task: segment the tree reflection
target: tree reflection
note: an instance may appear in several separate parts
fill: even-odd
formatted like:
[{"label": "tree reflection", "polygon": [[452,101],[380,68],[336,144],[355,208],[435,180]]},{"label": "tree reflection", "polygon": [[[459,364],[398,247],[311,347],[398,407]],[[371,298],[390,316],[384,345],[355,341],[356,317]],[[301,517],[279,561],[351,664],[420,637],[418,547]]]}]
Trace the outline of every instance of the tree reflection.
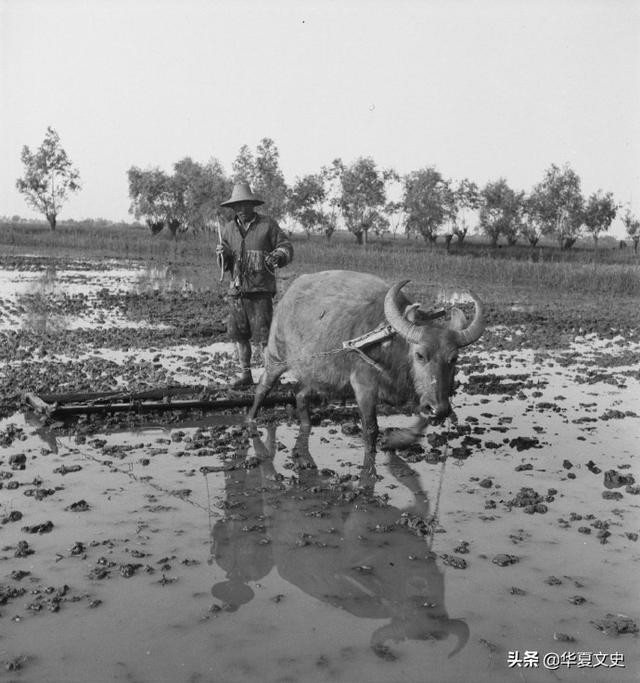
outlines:
[{"label": "tree reflection", "polygon": [[67,317],[58,310],[55,301],[58,285],[58,274],[55,266],[49,266],[46,270],[25,292],[17,294],[17,310],[24,315],[22,325],[24,329],[43,335],[59,332],[66,329],[68,325]]}]

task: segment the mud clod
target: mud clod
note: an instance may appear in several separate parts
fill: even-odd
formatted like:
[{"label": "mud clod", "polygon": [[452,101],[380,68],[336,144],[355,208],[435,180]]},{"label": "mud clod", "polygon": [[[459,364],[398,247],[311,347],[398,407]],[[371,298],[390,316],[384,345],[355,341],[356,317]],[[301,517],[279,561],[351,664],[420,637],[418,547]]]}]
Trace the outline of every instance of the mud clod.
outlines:
[{"label": "mud clod", "polygon": [[518,436],[509,442],[509,446],[512,448],[516,448],[517,451],[521,451],[526,450],[533,448],[542,448],[537,437]]},{"label": "mud clod", "polygon": [[520,561],[517,556],[508,554],[498,554],[492,559],[492,563],[493,563],[501,567],[509,566],[515,564]]},{"label": "mud clod", "polygon": [[42,523],[29,526],[24,526],[21,530],[26,533],[35,534],[42,534],[51,532],[54,526],[52,521],[48,520],[48,521]]},{"label": "mud clod", "polygon": [[35,551],[29,547],[28,542],[24,541],[19,541],[16,548],[14,555],[16,558],[25,557],[35,553]]},{"label": "mud clod", "polygon": [[638,633],[638,626],[634,620],[623,614],[613,614],[609,613],[602,619],[590,622],[599,630],[609,636],[614,636]]},{"label": "mud clod", "polygon": [[89,504],[83,499],[82,499],[64,508],[66,511],[81,512],[89,511],[91,508]]},{"label": "mud clod", "polygon": [[53,472],[63,475],[76,472],[82,470],[82,466],[78,465],[71,465],[69,466],[63,465],[54,469]]},{"label": "mud clod", "polygon": [[623,486],[635,484],[635,480],[632,474],[624,475],[614,470],[607,470],[604,475],[604,486],[609,489],[622,487]]},{"label": "mud clod", "polygon": [[548,511],[548,507],[543,503],[552,501],[555,494],[555,490],[550,489],[545,497],[530,487],[523,487],[515,497],[505,503],[509,508],[516,507],[522,508],[528,514],[538,513],[543,514]]},{"label": "mud clod", "polygon": [[569,598],[568,599],[569,602],[574,605],[581,605],[585,603],[586,602],[586,598],[582,596],[578,595],[576,595]]},{"label": "mud clod", "polygon": [[568,634],[559,632],[554,632],[553,636],[554,640],[558,641],[559,642],[575,642],[575,638],[572,636]]},{"label": "mud clod", "polygon": [[445,554],[440,556],[444,564],[453,568],[460,569],[466,569],[468,565],[467,561],[463,558],[456,556]]},{"label": "mud clod", "polygon": [[13,510],[7,516],[2,519],[2,524],[4,524],[21,520],[23,516],[22,512],[17,510]]}]

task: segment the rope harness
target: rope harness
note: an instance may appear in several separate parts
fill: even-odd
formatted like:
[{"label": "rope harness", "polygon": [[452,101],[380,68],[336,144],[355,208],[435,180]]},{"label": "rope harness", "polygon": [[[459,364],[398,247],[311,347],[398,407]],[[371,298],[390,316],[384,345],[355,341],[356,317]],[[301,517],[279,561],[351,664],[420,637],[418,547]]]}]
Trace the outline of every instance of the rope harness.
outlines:
[{"label": "rope harness", "polygon": [[443,484],[444,480],[446,463],[448,456],[449,446],[447,441],[439,475],[438,487],[436,495],[434,510],[428,523],[429,531],[429,539],[427,545],[430,552],[432,549],[433,543],[435,536],[435,531],[439,523],[439,509]]}]

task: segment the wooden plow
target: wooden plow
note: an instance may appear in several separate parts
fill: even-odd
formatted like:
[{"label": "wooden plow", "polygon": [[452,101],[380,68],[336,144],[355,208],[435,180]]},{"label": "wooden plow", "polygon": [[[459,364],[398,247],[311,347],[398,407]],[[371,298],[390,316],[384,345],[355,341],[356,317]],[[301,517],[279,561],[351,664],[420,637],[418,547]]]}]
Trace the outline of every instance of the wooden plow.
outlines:
[{"label": "wooden plow", "polygon": [[[37,394],[29,392],[24,396],[36,412],[54,418],[64,418],[73,415],[120,412],[141,412],[187,410],[220,411],[251,406],[253,402],[253,394],[243,394],[233,391],[225,391],[225,387],[179,386],[172,386],[138,392],[115,391],[99,392]],[[263,403],[265,407],[277,405],[295,404],[295,396],[290,392],[280,391],[267,397]],[[174,399],[181,396],[192,396],[190,398]]]}]

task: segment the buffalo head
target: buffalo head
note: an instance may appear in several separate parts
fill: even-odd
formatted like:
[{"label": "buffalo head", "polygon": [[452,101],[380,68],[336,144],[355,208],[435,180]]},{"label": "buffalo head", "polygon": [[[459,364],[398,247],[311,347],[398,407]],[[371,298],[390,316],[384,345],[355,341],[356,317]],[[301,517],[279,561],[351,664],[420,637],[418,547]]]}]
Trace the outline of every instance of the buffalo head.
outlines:
[{"label": "buffalo head", "polygon": [[408,351],[414,384],[421,412],[430,411],[436,419],[445,419],[451,412],[450,398],[455,388],[454,381],[455,368],[458,356],[458,350],[477,341],[483,333],[485,325],[483,304],[473,292],[468,292],[475,304],[475,313],[472,321],[468,323],[462,311],[456,308],[452,309],[451,320],[446,323],[437,323],[433,320],[421,320],[419,304],[406,305],[402,311],[399,301],[400,290],[410,281],[406,280],[396,284],[389,289],[385,297],[384,310],[388,322],[408,344]]}]

